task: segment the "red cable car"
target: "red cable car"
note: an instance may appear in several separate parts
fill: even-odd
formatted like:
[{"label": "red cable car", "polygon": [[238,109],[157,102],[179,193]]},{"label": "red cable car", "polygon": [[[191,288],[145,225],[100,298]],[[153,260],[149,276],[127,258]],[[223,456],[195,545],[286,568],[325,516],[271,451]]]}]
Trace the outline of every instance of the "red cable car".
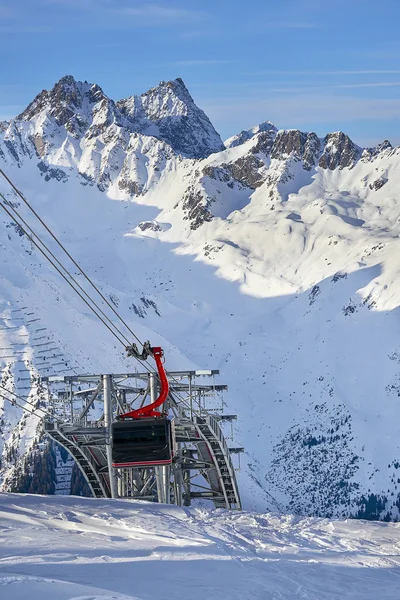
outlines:
[{"label": "red cable car", "polygon": [[174,440],[172,422],[162,413],[155,410],[165,402],[169,392],[169,385],[162,361],[163,350],[158,347],[149,349],[156,362],[161,386],[160,394],[154,402],[138,409],[130,411],[119,416],[119,421],[112,423],[112,461],[113,467],[121,468],[128,467],[151,467],[171,464],[173,459]]}]

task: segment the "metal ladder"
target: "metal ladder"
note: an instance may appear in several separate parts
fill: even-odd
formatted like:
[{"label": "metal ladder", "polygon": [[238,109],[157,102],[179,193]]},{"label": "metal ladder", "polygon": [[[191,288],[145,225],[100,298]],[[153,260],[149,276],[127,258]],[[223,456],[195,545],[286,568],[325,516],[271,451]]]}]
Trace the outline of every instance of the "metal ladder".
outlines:
[{"label": "metal ladder", "polygon": [[70,432],[65,432],[55,423],[50,423],[46,422],[45,427],[46,433],[55,441],[63,447],[72,457],[76,462],[86,481],[90,490],[95,498],[99,498],[110,497],[109,487],[102,474],[102,467],[96,464],[94,458],[89,455],[88,449],[82,447],[83,440],[73,439],[77,436],[72,436]]},{"label": "metal ladder", "polygon": [[240,510],[241,505],[236,478],[229,451],[217,421],[212,415],[205,417],[196,417],[196,427],[202,440],[197,445],[200,457],[205,462],[211,462],[212,466],[206,469],[205,474],[214,493],[213,501],[217,508],[226,508]]}]

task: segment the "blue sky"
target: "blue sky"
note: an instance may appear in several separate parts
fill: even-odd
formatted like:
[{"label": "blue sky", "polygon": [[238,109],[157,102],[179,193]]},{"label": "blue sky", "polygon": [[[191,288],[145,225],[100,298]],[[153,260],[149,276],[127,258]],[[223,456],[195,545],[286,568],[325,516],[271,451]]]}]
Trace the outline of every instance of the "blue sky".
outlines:
[{"label": "blue sky", "polygon": [[185,0],[13,0],[0,0],[0,31],[1,37],[0,120],[14,115],[24,108],[41,89],[51,87],[62,75],[71,74],[76,78],[98,83],[108,95],[114,99],[142,93],[162,80],[182,77],[196,101],[206,112],[224,138],[264,120],[271,119],[279,128],[297,128],[316,131],[320,135],[341,128],[361,145],[371,145],[387,138],[400,145],[400,0]]}]

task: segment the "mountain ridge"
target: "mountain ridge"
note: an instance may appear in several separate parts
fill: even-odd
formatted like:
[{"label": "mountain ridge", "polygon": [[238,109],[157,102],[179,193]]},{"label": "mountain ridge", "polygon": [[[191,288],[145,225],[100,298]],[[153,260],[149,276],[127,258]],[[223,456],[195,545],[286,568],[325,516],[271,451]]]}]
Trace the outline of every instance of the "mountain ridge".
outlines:
[{"label": "mountain ridge", "polygon": [[[400,273],[396,258],[399,247],[400,150],[385,142],[372,149],[362,149],[341,131],[322,137],[298,130],[279,130],[269,121],[231,137],[222,150],[209,152],[216,139],[197,108],[186,120],[183,137],[172,128],[160,130],[159,122],[185,110],[167,81],[149,91],[144,104],[136,98],[124,106],[125,114],[98,87],[75,89],[71,79],[66,80],[66,100],[49,101],[44,94],[25,115],[26,120],[12,120],[0,135],[0,161],[15,182],[28,196],[110,298],[133,329],[143,331],[143,339],[156,339],[165,347],[169,368],[220,368],[230,388],[229,409],[239,415],[237,434],[247,451],[240,479],[245,506],[325,516],[363,516],[380,519],[399,519],[400,498],[397,479],[400,431],[395,417],[399,390],[398,310],[400,303]],[[55,276],[44,266],[24,235],[20,235],[9,218],[2,218],[0,269],[2,336],[5,349],[15,343],[11,306],[26,301],[47,325],[70,362],[75,355],[85,370],[118,369],[122,358]],[[32,422],[8,406],[1,444],[3,489],[7,489],[18,465],[36,439]],[[2,359],[2,373],[13,390],[20,390],[19,369],[31,380],[28,394],[34,394],[41,369],[37,352],[29,337],[24,358]],[[198,132],[211,131],[206,156],[194,157],[177,150],[180,144],[205,142]],[[8,201],[17,201],[11,192],[1,184]],[[178,81],[179,95],[188,91]]]}]

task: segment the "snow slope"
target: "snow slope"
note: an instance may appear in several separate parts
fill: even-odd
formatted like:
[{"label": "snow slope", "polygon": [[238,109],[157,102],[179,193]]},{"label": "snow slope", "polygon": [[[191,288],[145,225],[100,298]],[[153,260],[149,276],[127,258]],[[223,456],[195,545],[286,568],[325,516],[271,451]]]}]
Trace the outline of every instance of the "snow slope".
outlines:
[{"label": "snow slope", "polygon": [[[239,416],[235,438],[247,449],[239,480],[245,508],[263,511],[271,509],[323,516],[363,516],[380,519],[399,519],[400,424],[398,419],[399,375],[399,229],[400,150],[385,142],[374,149],[361,149],[340,131],[320,139],[313,133],[279,130],[268,121],[230,139],[222,150],[217,133],[179,80],[162,84],[141,97],[113,103],[98,86],[66,77],[49,92],[42,92],[20,117],[2,126],[0,137],[0,163],[141,338],[165,347],[168,368],[219,368],[228,387],[227,408]],[[105,329],[96,322],[57,274],[52,272],[8,218],[1,216],[4,226],[0,228],[0,356],[4,384],[31,398],[40,398],[39,374],[120,371],[130,365]],[[17,466],[35,444],[39,419],[22,416],[21,409],[6,404],[1,422],[2,489],[10,491]],[[1,189],[13,203],[18,200],[2,182]],[[48,340],[55,349],[46,355],[40,345]]]},{"label": "snow slope", "polygon": [[34,600],[46,600],[52,598],[59,600],[121,600],[136,598],[141,600],[226,599],[332,600],[336,598],[356,600],[398,600],[400,588],[399,577],[400,567],[399,524],[372,523],[352,520],[344,521],[276,515],[181,509],[177,507],[127,501],[80,499],[73,497],[52,498],[26,495],[0,494],[0,594],[10,600],[18,600],[28,597]]}]

